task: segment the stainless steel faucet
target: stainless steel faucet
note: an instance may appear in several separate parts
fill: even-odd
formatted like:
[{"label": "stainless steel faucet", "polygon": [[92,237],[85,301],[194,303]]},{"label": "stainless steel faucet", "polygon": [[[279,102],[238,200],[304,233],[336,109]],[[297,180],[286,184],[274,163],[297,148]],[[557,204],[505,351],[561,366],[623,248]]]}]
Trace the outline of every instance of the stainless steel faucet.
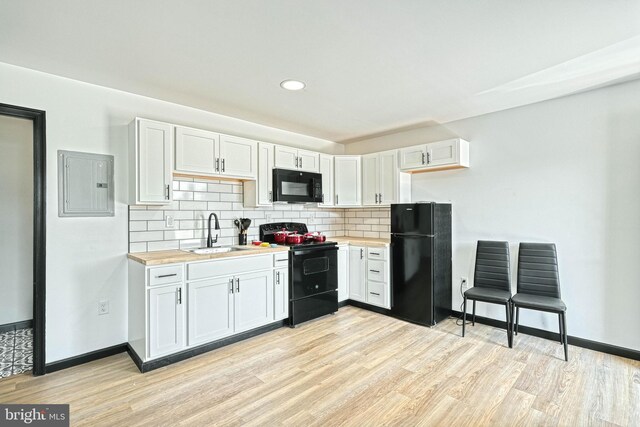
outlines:
[{"label": "stainless steel faucet", "polygon": [[219,221],[218,222],[218,217],[215,213],[211,213],[209,216],[208,221],[208,229],[207,246],[208,248],[212,247],[214,243],[217,243],[218,239],[218,234],[216,234],[215,239],[212,238],[211,229],[211,220],[213,216],[215,219],[215,228],[216,230],[220,230]]}]

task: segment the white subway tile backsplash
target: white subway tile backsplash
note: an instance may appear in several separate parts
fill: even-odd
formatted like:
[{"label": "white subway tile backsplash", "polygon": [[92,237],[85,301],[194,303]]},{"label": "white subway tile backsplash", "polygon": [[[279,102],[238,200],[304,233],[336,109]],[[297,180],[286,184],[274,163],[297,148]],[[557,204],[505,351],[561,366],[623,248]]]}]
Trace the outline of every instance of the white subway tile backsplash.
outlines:
[{"label": "white subway tile backsplash", "polygon": [[130,221],[154,220],[163,220],[163,211],[132,210],[129,217]]},{"label": "white subway tile backsplash", "polygon": [[[389,208],[369,208],[347,209],[330,208],[324,209],[311,205],[299,205],[277,204],[271,207],[245,208],[242,203],[243,195],[243,186],[235,182],[207,180],[177,177],[173,181],[174,200],[171,204],[159,206],[130,206],[130,252],[136,252],[201,247],[206,245],[207,221],[210,212],[218,213],[220,229],[211,232],[219,235],[218,244],[223,245],[237,244],[238,230],[232,221],[241,217],[248,217],[253,221],[248,234],[249,241],[258,239],[258,226],[268,222],[306,222],[310,231],[320,231],[331,237],[346,235],[356,237],[389,237]],[[175,219],[175,225],[172,229],[165,227],[165,218],[168,214]]]}]

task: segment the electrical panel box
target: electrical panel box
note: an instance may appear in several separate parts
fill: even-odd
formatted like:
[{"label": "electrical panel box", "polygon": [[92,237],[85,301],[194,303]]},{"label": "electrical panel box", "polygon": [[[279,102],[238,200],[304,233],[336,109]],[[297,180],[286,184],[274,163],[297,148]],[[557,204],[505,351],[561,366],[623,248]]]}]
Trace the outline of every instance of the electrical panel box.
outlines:
[{"label": "electrical panel box", "polygon": [[106,155],[58,150],[58,216],[63,217],[87,217],[114,216],[114,156]]}]

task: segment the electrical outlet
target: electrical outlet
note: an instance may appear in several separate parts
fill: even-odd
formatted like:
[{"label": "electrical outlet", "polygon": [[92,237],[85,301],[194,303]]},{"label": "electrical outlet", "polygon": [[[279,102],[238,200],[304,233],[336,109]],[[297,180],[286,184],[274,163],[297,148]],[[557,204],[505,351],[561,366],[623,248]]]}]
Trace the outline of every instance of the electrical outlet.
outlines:
[{"label": "electrical outlet", "polygon": [[168,215],[165,218],[165,227],[168,228],[175,228],[175,220],[174,216]]},{"label": "electrical outlet", "polygon": [[468,279],[465,277],[461,277],[461,285],[463,289],[467,289],[468,287]]},{"label": "electrical outlet", "polygon": [[308,217],[307,222],[310,224],[315,224],[315,215],[314,213],[310,213]]},{"label": "electrical outlet", "polygon": [[101,300],[103,301],[99,301],[98,310],[98,315],[104,315],[109,313],[109,301],[107,300]]},{"label": "electrical outlet", "polygon": [[272,214],[270,213],[265,213],[265,219],[267,223],[273,222],[272,221]]}]

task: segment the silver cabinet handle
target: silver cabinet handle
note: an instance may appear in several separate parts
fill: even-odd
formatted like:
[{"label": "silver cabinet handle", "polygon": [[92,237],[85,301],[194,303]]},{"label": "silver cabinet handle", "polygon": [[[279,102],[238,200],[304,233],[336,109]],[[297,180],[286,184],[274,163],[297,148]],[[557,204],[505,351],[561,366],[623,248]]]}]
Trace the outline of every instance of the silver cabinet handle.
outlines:
[{"label": "silver cabinet handle", "polygon": [[364,250],[362,247],[360,250],[360,258],[363,259]]},{"label": "silver cabinet handle", "polygon": [[375,204],[378,204],[378,193],[375,193]]},{"label": "silver cabinet handle", "polygon": [[276,284],[280,284],[280,272],[278,271],[276,271]]},{"label": "silver cabinet handle", "polygon": [[369,293],[377,296],[381,296],[380,295],[379,293],[371,292]]},{"label": "silver cabinet handle", "polygon": [[382,193],[379,193],[379,198],[378,198],[379,200],[379,204],[383,203],[382,202]]},{"label": "silver cabinet handle", "polygon": [[427,152],[427,164],[430,164],[431,163],[430,154],[431,153]]},{"label": "silver cabinet handle", "polygon": [[182,290],[180,286],[177,290],[177,303],[178,305],[182,304]]},{"label": "silver cabinet handle", "polygon": [[234,279],[236,280],[236,292],[240,292],[240,279],[238,278]]},{"label": "silver cabinet handle", "polygon": [[156,276],[156,278],[165,278],[170,277],[177,276],[177,273],[172,273],[174,274],[170,274],[160,275]]},{"label": "silver cabinet handle", "polygon": [[271,191],[269,191],[269,195],[268,199],[270,203],[271,202],[273,201],[273,194],[272,196],[273,192]]},{"label": "silver cabinet handle", "polygon": [[376,273],[380,273],[380,271],[371,269],[368,271]]},{"label": "silver cabinet handle", "polygon": [[374,252],[370,252],[370,255],[380,256],[380,253]]},{"label": "silver cabinet handle", "polygon": [[298,163],[298,158],[296,155],[295,160],[295,167],[298,168],[299,166],[298,167],[299,161]]},{"label": "silver cabinet handle", "polygon": [[221,161],[222,168],[222,172],[225,172],[225,161],[224,157]]},{"label": "silver cabinet handle", "polygon": [[170,198],[170,186],[168,185],[167,184],[165,189],[166,191],[166,200],[169,200]]},{"label": "silver cabinet handle", "polygon": [[339,204],[338,199],[338,194],[336,194],[335,197],[335,204],[337,205]]},{"label": "silver cabinet handle", "polygon": [[299,157],[299,167],[301,168],[303,167],[302,158],[303,157]]},{"label": "silver cabinet handle", "polygon": [[425,162],[425,154],[426,153],[422,152],[422,163],[424,166]]},{"label": "silver cabinet handle", "polygon": [[220,170],[220,159],[218,158],[216,158],[215,165],[215,169],[218,173]]},{"label": "silver cabinet handle", "polygon": [[229,293],[232,294],[234,293],[234,287],[233,280],[235,279],[231,278],[229,280]]}]

